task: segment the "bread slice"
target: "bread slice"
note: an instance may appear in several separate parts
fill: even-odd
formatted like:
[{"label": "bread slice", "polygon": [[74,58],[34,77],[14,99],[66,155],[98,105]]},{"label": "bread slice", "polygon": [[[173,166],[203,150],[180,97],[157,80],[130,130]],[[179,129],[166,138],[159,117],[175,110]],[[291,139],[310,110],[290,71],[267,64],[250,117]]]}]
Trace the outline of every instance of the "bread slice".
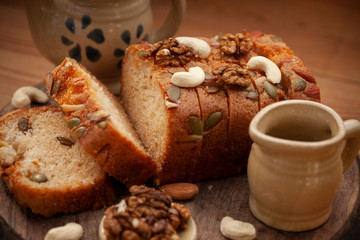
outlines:
[{"label": "bread slice", "polygon": [[68,121],[77,120],[77,124],[72,126],[72,133],[83,148],[90,156],[94,157],[101,168],[106,172],[128,186],[135,184],[144,184],[155,172],[156,168],[156,164],[147,153],[136,133],[118,99],[99,81],[82,66],[72,59],[66,58],[62,63],[53,70],[52,74],[45,75],[44,80],[45,84],[54,100],[60,105],[65,113]]},{"label": "bread slice", "polygon": [[[13,111],[1,117],[0,122],[0,173],[17,202],[24,207],[28,207],[35,213],[48,217],[58,213],[70,213],[90,208],[97,208],[112,203],[115,197],[111,180],[107,175],[97,164],[93,158],[86,154],[73,137],[65,121],[65,116],[60,107],[52,106]],[[44,174],[48,180],[45,181],[44,176],[38,175],[43,182],[31,181],[37,176],[33,174]]]},{"label": "bread slice", "polygon": [[[131,46],[127,49],[122,68],[121,89],[120,97],[123,101],[128,114],[138,133],[149,153],[157,162],[158,167],[154,182],[158,185],[164,184],[169,182],[184,181],[190,181],[196,162],[199,157],[202,144],[201,140],[202,136],[196,135],[190,128],[190,118],[201,121],[201,112],[195,88],[177,88],[170,81],[173,72],[186,71],[183,67],[162,67],[158,65],[151,59],[144,59],[137,53],[151,46],[145,43]],[[168,91],[170,87],[175,87],[180,93],[179,97],[175,102],[171,102],[168,95]],[[174,107],[168,105],[173,103]]]}]

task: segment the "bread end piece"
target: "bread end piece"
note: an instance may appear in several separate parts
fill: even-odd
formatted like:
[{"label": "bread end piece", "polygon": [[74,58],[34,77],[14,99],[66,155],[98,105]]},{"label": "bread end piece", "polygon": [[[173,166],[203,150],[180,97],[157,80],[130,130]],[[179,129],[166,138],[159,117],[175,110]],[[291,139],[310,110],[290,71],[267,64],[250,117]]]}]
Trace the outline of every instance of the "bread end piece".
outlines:
[{"label": "bread end piece", "polygon": [[[0,173],[17,202],[24,207],[29,207],[34,213],[48,217],[58,213],[72,213],[90,208],[94,209],[111,204],[115,198],[112,182],[105,172],[99,167],[93,158],[87,155],[71,136],[70,129],[66,126],[65,117],[61,109],[55,106],[43,107],[13,111],[0,118],[0,139],[1,143],[0,152]],[[35,174],[43,174],[47,177],[45,182],[37,182],[30,179]],[[66,138],[69,142],[61,142],[59,138]]]}]

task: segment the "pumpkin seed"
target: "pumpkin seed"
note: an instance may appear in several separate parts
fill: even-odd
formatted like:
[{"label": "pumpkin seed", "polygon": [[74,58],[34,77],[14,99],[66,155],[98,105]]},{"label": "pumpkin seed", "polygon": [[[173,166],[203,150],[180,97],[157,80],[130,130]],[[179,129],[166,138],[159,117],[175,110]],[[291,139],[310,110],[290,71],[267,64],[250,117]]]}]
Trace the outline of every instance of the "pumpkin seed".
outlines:
[{"label": "pumpkin seed", "polygon": [[18,127],[21,132],[24,133],[31,129],[31,127],[27,118],[23,117],[21,117],[18,122]]},{"label": "pumpkin seed", "polygon": [[206,129],[210,129],[216,126],[222,119],[222,112],[215,112],[211,114],[207,119],[205,123],[205,125]]},{"label": "pumpkin seed", "polygon": [[201,135],[184,135],[186,136],[182,136],[177,139],[177,142],[181,143],[192,142],[198,142],[202,140],[203,136]]},{"label": "pumpkin seed", "polygon": [[96,125],[100,128],[105,128],[107,124],[107,120],[102,120],[104,121],[97,122]]},{"label": "pumpkin seed", "polygon": [[216,93],[220,91],[220,88],[216,86],[205,86],[205,90],[209,93]]},{"label": "pumpkin seed", "polygon": [[86,128],[83,126],[77,128],[73,131],[73,135],[77,138],[80,138],[85,132]]},{"label": "pumpkin seed", "polygon": [[279,83],[275,85],[277,86],[276,87],[282,90],[285,90],[285,88],[283,84]]},{"label": "pumpkin seed", "polygon": [[58,80],[54,82],[51,90],[51,95],[54,95],[60,88],[61,82],[62,81]]},{"label": "pumpkin seed", "polygon": [[69,139],[64,137],[57,137],[57,139],[62,145],[71,147],[72,146],[75,144]]},{"label": "pumpkin seed", "polygon": [[292,79],[292,84],[293,86],[295,91],[301,91],[305,89],[306,87],[306,82],[303,80],[299,78],[294,78],[296,79]]},{"label": "pumpkin seed", "polygon": [[36,173],[29,176],[29,178],[30,180],[38,183],[47,182],[48,179],[47,178],[45,174],[41,173]]},{"label": "pumpkin seed", "polygon": [[255,92],[251,92],[247,95],[246,99],[247,98],[254,101],[258,101],[259,94],[258,93],[254,91]]},{"label": "pumpkin seed", "polygon": [[169,100],[170,100],[174,102],[177,102],[180,98],[181,92],[180,88],[174,85],[172,85],[167,89],[167,93]]},{"label": "pumpkin seed", "polygon": [[189,125],[190,129],[193,133],[197,135],[201,135],[202,137],[203,133],[203,121],[195,116],[190,116],[189,121]]},{"label": "pumpkin seed", "polygon": [[171,78],[172,76],[172,74],[168,72],[161,74],[161,77],[164,78]]},{"label": "pumpkin seed", "polygon": [[276,99],[277,99],[278,95],[276,90],[274,86],[270,83],[267,81],[265,81],[264,84],[264,88],[265,90],[271,98]]},{"label": "pumpkin seed", "polygon": [[138,52],[137,50],[137,55],[140,57],[145,57],[149,56],[150,53],[148,51],[144,51],[140,50]]},{"label": "pumpkin seed", "polygon": [[275,42],[279,42],[282,41],[281,37],[277,36],[273,36],[272,38],[271,36],[271,40]]},{"label": "pumpkin seed", "polygon": [[66,121],[68,127],[71,129],[74,127],[75,127],[81,124],[81,120],[78,118],[72,118],[68,120],[67,119],[67,123]]}]

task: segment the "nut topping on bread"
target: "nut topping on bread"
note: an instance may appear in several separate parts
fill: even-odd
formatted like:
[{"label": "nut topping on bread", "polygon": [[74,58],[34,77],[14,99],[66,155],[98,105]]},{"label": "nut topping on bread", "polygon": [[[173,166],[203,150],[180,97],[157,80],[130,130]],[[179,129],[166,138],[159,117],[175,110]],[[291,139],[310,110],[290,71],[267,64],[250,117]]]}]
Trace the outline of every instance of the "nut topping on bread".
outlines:
[{"label": "nut topping on bread", "polygon": [[252,49],[253,45],[253,44],[248,36],[244,36],[244,34],[240,33],[238,33],[234,36],[233,34],[229,33],[223,36],[220,41],[220,46],[221,51],[225,53],[230,55],[235,54],[247,54]]},{"label": "nut topping on bread", "polygon": [[280,83],[281,79],[281,74],[280,70],[276,64],[270,60],[264,57],[260,56],[255,56],[250,59],[247,64],[247,68],[251,70],[257,70],[264,71],[266,76],[269,81],[275,84]]},{"label": "nut topping on bread", "polygon": [[138,56],[140,52],[140,57],[148,57],[155,54],[155,60],[158,65],[162,66],[166,66],[177,67],[182,66],[189,62],[195,55],[193,51],[189,47],[185,46],[181,46],[177,40],[173,39],[169,39],[153,44],[152,46],[146,45],[142,45],[147,48],[140,48],[137,52]]},{"label": "nut topping on bread", "polygon": [[201,58],[206,58],[210,55],[211,49],[208,43],[205,41],[198,38],[190,37],[178,37],[174,38],[180,43],[180,45],[186,46],[192,49],[196,55],[194,56],[197,56]]},{"label": "nut topping on bread", "polygon": [[172,83],[180,87],[195,87],[201,84],[202,84],[205,79],[205,74],[203,70],[199,67],[191,67],[188,72],[177,72],[172,75],[171,82]]}]

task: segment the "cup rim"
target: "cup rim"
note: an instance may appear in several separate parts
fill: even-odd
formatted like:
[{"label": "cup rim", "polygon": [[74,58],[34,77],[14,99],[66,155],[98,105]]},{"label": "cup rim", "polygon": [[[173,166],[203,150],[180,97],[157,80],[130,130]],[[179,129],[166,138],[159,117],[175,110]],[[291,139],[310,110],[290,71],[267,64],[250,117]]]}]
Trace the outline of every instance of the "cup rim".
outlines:
[{"label": "cup rim", "polygon": [[[307,100],[287,100],[274,103],[260,110],[255,116],[252,120],[249,127],[249,132],[250,136],[254,142],[265,143],[273,143],[276,145],[280,145],[289,147],[295,144],[297,148],[315,148],[323,147],[334,144],[340,142],[344,138],[345,134],[345,129],[342,118],[331,108],[321,103]],[[324,140],[307,142],[303,141],[291,140],[274,137],[266,134],[259,130],[258,126],[261,121],[264,117],[275,109],[285,107],[283,106],[296,105],[311,106],[322,109],[323,111],[327,112],[332,116],[336,123],[338,127],[338,133],[330,138]]]}]

